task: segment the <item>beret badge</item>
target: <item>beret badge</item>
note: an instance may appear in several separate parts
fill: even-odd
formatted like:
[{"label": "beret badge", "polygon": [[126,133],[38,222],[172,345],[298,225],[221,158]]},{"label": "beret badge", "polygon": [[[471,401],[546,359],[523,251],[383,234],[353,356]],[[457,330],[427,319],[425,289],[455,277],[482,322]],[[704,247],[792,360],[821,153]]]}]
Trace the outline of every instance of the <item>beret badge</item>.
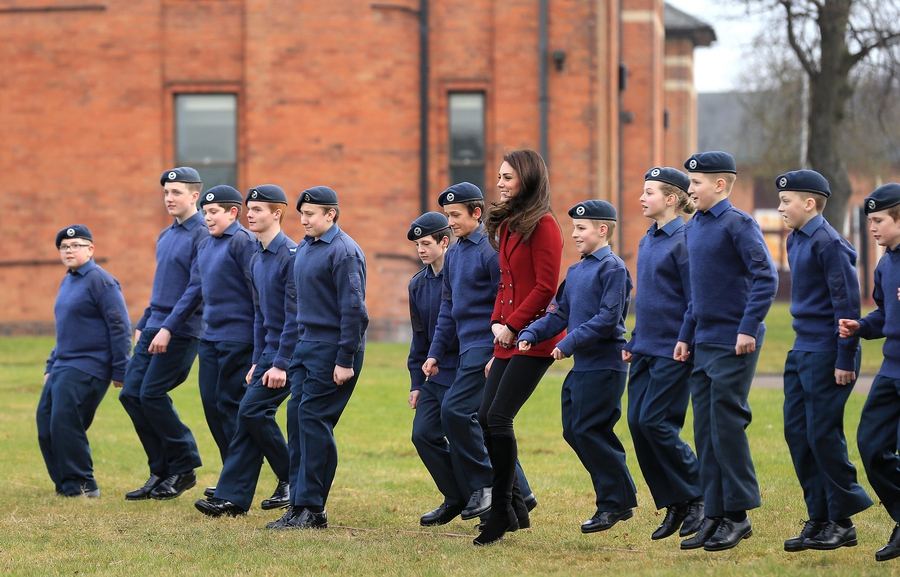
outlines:
[{"label": "beret badge", "polygon": [[697,168],[698,163],[696,159],[691,159],[690,163],[689,164],[690,169],[694,169]]},{"label": "beret badge", "polygon": [[170,171],[167,176],[169,180],[174,180],[177,176],[176,172],[172,171]]},{"label": "beret badge", "polygon": [[212,201],[215,197],[216,196],[212,193],[208,193],[206,196],[206,200],[208,201]]},{"label": "beret badge", "polygon": [[868,202],[868,207],[870,210],[874,210],[876,206],[876,202],[874,199],[870,199]]},{"label": "beret badge", "polygon": [[788,181],[786,177],[782,177],[779,181],[779,186],[783,188],[787,186]]},{"label": "beret badge", "polygon": [[69,228],[66,232],[67,236],[72,237],[75,235],[75,231],[73,228]]},{"label": "beret badge", "polygon": [[580,216],[585,214],[585,207],[581,205],[579,205],[576,210],[576,214]]},{"label": "beret badge", "polygon": [[661,169],[656,168],[651,171],[651,176],[654,177],[660,176],[659,175],[661,171],[659,170]]},{"label": "beret badge", "polygon": [[454,193],[451,192],[446,195],[446,199],[448,202],[452,202],[455,198],[455,197]]},{"label": "beret badge", "polygon": [[414,232],[415,235],[417,236],[421,236],[422,234],[422,229],[419,227],[415,227]]}]

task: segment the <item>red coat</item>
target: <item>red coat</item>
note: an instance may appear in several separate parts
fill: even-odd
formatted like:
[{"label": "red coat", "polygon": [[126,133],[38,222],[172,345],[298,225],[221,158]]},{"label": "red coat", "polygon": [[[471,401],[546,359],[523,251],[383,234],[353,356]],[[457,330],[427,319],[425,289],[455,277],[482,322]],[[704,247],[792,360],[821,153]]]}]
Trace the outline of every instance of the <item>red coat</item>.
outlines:
[{"label": "red coat", "polygon": [[[563,244],[561,230],[554,217],[548,213],[540,221],[527,242],[522,242],[519,233],[509,234],[506,222],[499,228],[499,260],[501,278],[491,322],[505,324],[514,332],[522,330],[544,315],[547,307],[557,292]],[[557,342],[565,336],[564,332],[558,336],[532,347],[526,355],[531,356],[549,357]],[[505,359],[519,353],[516,348],[505,349],[496,344],[493,356]]]}]

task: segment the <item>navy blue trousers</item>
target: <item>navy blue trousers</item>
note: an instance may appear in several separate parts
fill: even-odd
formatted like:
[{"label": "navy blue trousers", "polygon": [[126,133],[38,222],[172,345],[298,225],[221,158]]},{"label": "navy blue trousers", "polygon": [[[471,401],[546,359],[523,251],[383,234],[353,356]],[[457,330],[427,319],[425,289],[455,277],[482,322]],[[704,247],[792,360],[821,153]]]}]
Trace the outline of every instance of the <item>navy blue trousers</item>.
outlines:
[{"label": "navy blue trousers", "polygon": [[690,379],[694,418],[694,433],[705,505],[705,514],[709,517],[723,517],[726,511],[742,511],[760,507],[760,493],[746,433],[752,417],[748,397],[760,349],[745,355],[736,355],[733,345],[698,343],[695,348],[695,363]]},{"label": "navy blue trousers", "polygon": [[297,419],[299,435],[299,447],[291,447],[291,466],[298,462],[300,467],[291,477],[291,504],[295,506],[324,507],[334,479],[338,461],[338,453],[333,431],[352,394],[361,372],[364,356],[363,352],[356,353],[353,364],[354,376],[340,386],[335,384],[333,375],[338,346],[325,343],[300,341],[295,349],[290,376],[293,397],[301,396],[295,414],[288,414],[288,419]]},{"label": "navy blue trousers", "polygon": [[214,440],[219,449],[223,465],[227,458],[230,443],[236,431],[238,410],[246,389],[246,376],[252,365],[253,345],[244,343],[224,341],[209,341],[201,339],[199,346],[199,390],[206,420]]},{"label": "navy blue trousers", "polygon": [[202,465],[196,442],[191,431],[180,419],[168,394],[187,379],[198,350],[198,339],[176,334],[172,335],[166,353],[149,355],[148,346],[160,329],[153,328],[143,330],[127,368],[123,387],[119,395],[119,399],[131,419],[148,458],[148,463],[151,473],[161,477],[188,472]]},{"label": "navy blue trousers", "polygon": [[[810,519],[825,520],[845,519],[871,506],[873,502],[857,482],[856,469],[849,460],[847,445],[843,429],[844,408],[856,382],[845,386],[837,384],[834,377],[834,368],[837,357],[837,352],[822,353],[791,350],[787,355],[784,376],[784,432],[797,476],[803,491]],[[860,357],[857,353],[856,368],[858,374]]]},{"label": "navy blue trousers", "polygon": [[696,498],[702,495],[699,477],[699,466],[696,456],[690,446],[679,437],[683,428],[690,395],[688,381],[693,365],[663,357],[634,354],[631,363],[628,385],[628,405],[627,418],[638,462],[652,495],[657,509]]},{"label": "navy blue trousers", "polygon": [[225,462],[216,487],[215,497],[228,500],[246,511],[251,507],[264,458],[268,461],[279,481],[288,481],[290,476],[290,461],[287,443],[275,418],[277,410],[291,392],[290,382],[283,388],[271,389],[261,383],[262,376],[271,368],[276,353],[269,353],[261,356],[253,375],[252,380],[239,406],[236,430],[228,450],[228,456]]},{"label": "navy blue trousers", "polygon": [[39,445],[50,477],[54,484],[56,492],[68,496],[75,496],[98,488],[93,472],[91,453],[86,432],[92,423],[96,411],[109,388],[109,381],[102,380],[70,367],[53,367],[42,391],[36,414]]},{"label": "navy blue trousers", "polygon": [[571,371],[566,377],[561,391],[563,437],[573,449],[590,475],[596,495],[596,504],[599,511],[618,512],[637,506],[635,486],[626,465],[624,448],[613,430],[621,415],[621,400],[626,384],[626,372],[611,370]]},{"label": "navy blue trousers", "polygon": [[886,510],[894,521],[900,523],[900,458],[897,451],[900,446],[900,379],[888,377],[879,374],[874,379],[861,415],[857,440],[861,456],[869,481]]}]

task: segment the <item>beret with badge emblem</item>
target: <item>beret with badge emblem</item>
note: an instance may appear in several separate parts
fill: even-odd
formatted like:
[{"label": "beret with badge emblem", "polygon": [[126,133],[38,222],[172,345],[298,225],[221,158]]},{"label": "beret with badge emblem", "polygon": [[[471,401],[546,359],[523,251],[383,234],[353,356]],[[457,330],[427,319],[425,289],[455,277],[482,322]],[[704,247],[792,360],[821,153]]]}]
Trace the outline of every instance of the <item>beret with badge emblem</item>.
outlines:
[{"label": "beret with badge emblem", "polygon": [[684,167],[690,172],[703,173],[737,173],[735,160],[730,154],[720,151],[699,152],[693,155],[684,163]]},{"label": "beret with badge emblem", "polygon": [[571,218],[581,219],[617,221],[617,215],[615,207],[610,203],[606,201],[593,199],[578,203],[567,212]]},{"label": "beret with badge emblem", "polygon": [[338,205],[338,198],[336,192],[328,186],[316,186],[305,190],[301,193],[296,206],[297,211],[301,211],[302,204],[306,203],[318,205]]},{"label": "beret with badge emblem", "polygon": [[779,191],[784,191],[805,192],[819,194],[829,198],[831,193],[829,185],[826,179],[819,173],[815,171],[803,169],[785,173],[776,178],[775,183]]},{"label": "beret with badge emblem", "polygon": [[900,204],[900,184],[896,183],[888,183],[874,190],[864,201],[864,209],[866,214],[868,214],[891,208]]},{"label": "beret with badge emblem", "polygon": [[167,183],[173,182],[192,183],[200,183],[202,182],[198,171],[190,167],[177,167],[163,172],[160,178],[160,184],[164,186]]},{"label": "beret with badge emblem", "polygon": [[451,186],[439,195],[438,202],[440,206],[444,206],[450,204],[462,203],[470,201],[484,200],[482,192],[477,186],[468,182],[461,182]]},{"label": "beret with badge emblem", "polygon": [[252,201],[287,204],[287,197],[284,191],[279,186],[271,184],[265,184],[250,189],[245,200],[245,203]]},{"label": "beret with badge emblem", "polygon": [[690,180],[688,176],[679,170],[669,167],[656,167],[645,173],[645,181],[657,181],[669,184],[678,188],[687,193],[690,186]]},{"label": "beret with badge emblem", "polygon": [[442,230],[449,228],[449,221],[445,215],[437,212],[428,212],[416,219],[411,225],[407,235],[409,241],[414,241]]},{"label": "beret with badge emblem", "polygon": [[234,203],[241,204],[243,199],[239,191],[232,187],[227,185],[218,185],[209,189],[206,193],[202,194],[199,203],[201,207],[213,203]]},{"label": "beret with badge emblem", "polygon": [[74,224],[59,231],[56,237],[56,247],[59,248],[63,240],[76,238],[86,240],[92,242],[92,235],[90,231],[86,226],[79,224]]}]

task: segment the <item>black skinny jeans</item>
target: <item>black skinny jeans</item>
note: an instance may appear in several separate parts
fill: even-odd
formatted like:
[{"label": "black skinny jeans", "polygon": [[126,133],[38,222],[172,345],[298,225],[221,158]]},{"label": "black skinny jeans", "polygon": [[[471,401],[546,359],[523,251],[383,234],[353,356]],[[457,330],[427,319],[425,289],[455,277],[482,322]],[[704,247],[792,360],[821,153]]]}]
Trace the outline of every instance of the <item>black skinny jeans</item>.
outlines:
[{"label": "black skinny jeans", "polygon": [[501,359],[495,358],[485,384],[483,400],[477,416],[483,430],[489,431],[492,436],[506,436],[515,438],[512,421],[536,388],[541,379],[553,362],[553,357],[535,357],[520,355],[515,355],[509,359]]}]

